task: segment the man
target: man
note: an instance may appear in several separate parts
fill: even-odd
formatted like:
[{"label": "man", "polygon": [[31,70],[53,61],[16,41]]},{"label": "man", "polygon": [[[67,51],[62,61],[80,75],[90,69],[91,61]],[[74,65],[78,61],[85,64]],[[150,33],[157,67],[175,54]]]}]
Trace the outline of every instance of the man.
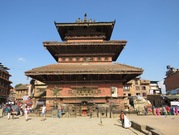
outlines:
[{"label": "man", "polygon": [[46,106],[44,104],[42,107],[42,114],[41,112],[42,117],[45,117],[40,121],[42,121],[46,120],[45,116],[46,110]]},{"label": "man", "polygon": [[7,108],[7,115],[8,121],[10,119],[12,110],[11,106],[10,104]]}]

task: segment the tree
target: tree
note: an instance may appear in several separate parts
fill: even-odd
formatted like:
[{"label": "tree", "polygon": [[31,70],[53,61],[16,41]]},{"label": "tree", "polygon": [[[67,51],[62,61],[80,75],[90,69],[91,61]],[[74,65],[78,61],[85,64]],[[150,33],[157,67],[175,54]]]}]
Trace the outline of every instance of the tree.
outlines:
[{"label": "tree", "polygon": [[19,84],[15,85],[15,89],[22,85],[20,82]]}]

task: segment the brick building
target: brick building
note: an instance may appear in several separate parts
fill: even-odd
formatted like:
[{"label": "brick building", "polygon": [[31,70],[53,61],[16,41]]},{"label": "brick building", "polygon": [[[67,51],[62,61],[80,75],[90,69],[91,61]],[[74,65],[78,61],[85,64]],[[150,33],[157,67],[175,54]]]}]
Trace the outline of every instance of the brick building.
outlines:
[{"label": "brick building", "polygon": [[65,107],[70,108],[74,106],[76,114],[86,116],[89,112],[90,108],[93,108],[93,111],[100,106],[108,107],[112,104],[116,109],[123,108],[123,84],[140,75],[143,73],[143,69],[135,67],[118,63],[114,63],[117,59],[127,42],[126,40],[110,40],[111,36],[115,23],[115,21],[107,22],[96,22],[89,19],[88,21],[85,14],[84,20],[78,19],[73,23],[55,23],[58,32],[63,42],[43,42],[44,46],[58,63],[35,68],[31,70],[25,72],[26,75],[36,80],[39,80],[47,85],[46,94],[46,105],[47,109],[51,110],[56,103]]},{"label": "brick building", "polygon": [[125,83],[123,87],[124,91],[124,96],[129,96],[127,97],[134,96],[141,96],[145,98],[147,98],[148,93],[149,95],[150,89],[150,80],[143,80],[139,78],[135,78],[129,81],[130,82]]},{"label": "brick building", "polygon": [[18,101],[22,102],[23,101],[23,97],[26,97],[24,96],[29,97],[28,92],[29,94],[28,90],[29,92],[29,84],[23,84],[21,85],[15,89],[16,96],[15,97],[16,101]]},{"label": "brick building", "polygon": [[176,69],[172,67],[168,66],[167,65],[166,77],[164,79],[164,83],[166,88],[166,92],[169,91],[174,90],[178,88],[179,88],[179,69]]},{"label": "brick building", "polygon": [[0,104],[3,103],[4,103],[9,99],[10,89],[12,88],[11,85],[12,82],[9,80],[11,76],[8,71],[10,69],[8,68],[1,64],[3,63],[0,63],[0,64]]}]

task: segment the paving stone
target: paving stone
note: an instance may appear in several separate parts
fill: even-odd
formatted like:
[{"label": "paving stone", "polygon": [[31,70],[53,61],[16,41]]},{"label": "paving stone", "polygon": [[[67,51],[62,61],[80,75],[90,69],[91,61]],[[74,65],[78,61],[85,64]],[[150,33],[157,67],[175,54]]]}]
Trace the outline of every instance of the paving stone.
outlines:
[{"label": "paving stone", "polygon": [[44,134],[53,135],[85,135],[83,134],[90,135],[119,135],[117,134],[124,135],[143,135],[143,134],[130,128],[131,129],[126,129],[121,126],[121,123],[117,122],[117,118],[104,118],[101,125],[100,120],[99,118],[93,118],[89,119],[88,117],[66,118],[47,118],[44,122],[43,120],[42,122],[40,117],[32,117],[30,120],[26,121],[24,116],[22,117],[15,117],[15,119],[11,119],[9,120],[5,118],[4,117],[0,118],[0,127],[1,135],[24,135],[22,134],[30,135],[34,134],[35,135],[40,135]]}]

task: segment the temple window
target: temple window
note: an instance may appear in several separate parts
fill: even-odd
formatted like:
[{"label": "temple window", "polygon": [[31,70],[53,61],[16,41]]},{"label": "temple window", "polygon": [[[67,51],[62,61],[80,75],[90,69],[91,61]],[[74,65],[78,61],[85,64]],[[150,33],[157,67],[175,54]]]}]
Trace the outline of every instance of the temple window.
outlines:
[{"label": "temple window", "polygon": [[105,59],[107,62],[109,58],[107,57],[105,57]]},{"label": "temple window", "polygon": [[84,56],[83,61],[86,61],[86,57],[85,58]]},{"label": "temple window", "polygon": [[72,59],[73,58],[69,57],[69,61],[72,61]]},{"label": "temple window", "polygon": [[79,57],[76,57],[76,61],[79,61]]},{"label": "temple window", "polygon": [[62,61],[65,61],[65,58],[63,56]]},{"label": "temple window", "polygon": [[94,58],[93,57],[89,58],[92,60],[90,61],[94,61]]}]

